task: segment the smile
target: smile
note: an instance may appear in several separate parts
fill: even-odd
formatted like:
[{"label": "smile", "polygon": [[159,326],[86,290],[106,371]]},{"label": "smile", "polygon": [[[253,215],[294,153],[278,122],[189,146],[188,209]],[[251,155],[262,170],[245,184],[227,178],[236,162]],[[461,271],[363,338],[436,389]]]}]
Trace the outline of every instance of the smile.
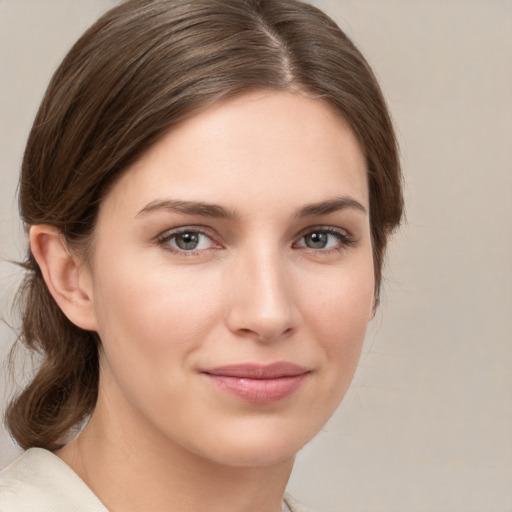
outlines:
[{"label": "smile", "polygon": [[267,403],[276,402],[290,396],[303,384],[310,372],[306,369],[295,364],[283,362],[267,365],[247,364],[226,366],[203,370],[202,373],[215,385],[222,390],[238,397],[248,402],[257,403]]}]

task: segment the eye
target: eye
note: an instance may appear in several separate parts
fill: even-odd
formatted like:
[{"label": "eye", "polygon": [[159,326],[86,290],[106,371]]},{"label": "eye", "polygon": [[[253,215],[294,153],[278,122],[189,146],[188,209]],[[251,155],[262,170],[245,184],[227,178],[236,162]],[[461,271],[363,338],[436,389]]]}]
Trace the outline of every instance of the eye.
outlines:
[{"label": "eye", "polygon": [[310,248],[315,249],[323,249],[329,247],[329,243],[332,247],[333,241],[335,245],[338,241],[332,234],[323,232],[315,232],[307,234],[303,237],[305,245]]},{"label": "eye", "polygon": [[301,236],[299,240],[296,242],[295,247],[303,247],[314,250],[319,251],[341,250],[346,247],[354,245],[354,240],[346,231],[335,228],[314,228]]},{"label": "eye", "polygon": [[206,234],[196,229],[187,228],[177,231],[168,232],[159,237],[158,243],[166,249],[175,252],[185,252],[192,253],[207,250],[216,247],[215,242]]}]

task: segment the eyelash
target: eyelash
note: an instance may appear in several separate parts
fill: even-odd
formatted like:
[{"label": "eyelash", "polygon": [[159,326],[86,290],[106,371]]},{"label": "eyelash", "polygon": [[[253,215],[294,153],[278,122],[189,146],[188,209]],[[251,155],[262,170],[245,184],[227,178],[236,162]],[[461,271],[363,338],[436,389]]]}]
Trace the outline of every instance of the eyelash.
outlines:
[{"label": "eyelash", "polygon": [[[301,246],[305,249],[316,254],[325,255],[342,252],[348,248],[353,247],[356,242],[355,238],[343,229],[326,226],[314,226],[308,228],[300,234],[298,240],[301,241],[308,235],[317,234],[325,234],[334,236],[337,240],[340,243],[334,247],[325,249],[317,249]],[[293,244],[296,246],[297,242]]]},{"label": "eyelash", "polygon": [[185,257],[196,256],[200,254],[203,254],[208,251],[212,250],[212,248],[196,250],[187,250],[173,247],[168,243],[178,236],[184,234],[193,234],[207,237],[217,247],[213,248],[214,250],[221,247],[220,244],[216,244],[211,235],[206,232],[203,228],[191,226],[187,226],[170,231],[164,233],[157,238],[157,245],[161,246],[165,250],[174,254]]},{"label": "eyelash", "polygon": [[[187,257],[195,256],[223,247],[216,243],[211,235],[203,228],[191,226],[187,226],[170,231],[164,233],[157,238],[157,244],[167,251],[177,255]],[[346,231],[342,229],[325,226],[312,226],[301,232],[296,242],[293,243],[292,247],[300,247],[315,254],[322,255],[327,255],[344,251],[346,249],[354,246],[356,242],[355,238]],[[210,247],[205,249],[193,250],[188,250],[172,247],[169,242],[182,234],[192,234],[207,237],[215,247]],[[301,241],[308,235],[315,234],[313,233],[332,235],[340,242],[338,246],[326,249],[317,249],[297,244]]]}]

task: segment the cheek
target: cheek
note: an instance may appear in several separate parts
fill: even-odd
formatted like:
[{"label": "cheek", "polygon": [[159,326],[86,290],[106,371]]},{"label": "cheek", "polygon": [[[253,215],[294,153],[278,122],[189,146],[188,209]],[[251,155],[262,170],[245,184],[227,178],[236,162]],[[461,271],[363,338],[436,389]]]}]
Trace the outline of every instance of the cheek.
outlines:
[{"label": "cheek", "polygon": [[307,311],[310,335],[317,339],[323,353],[323,361],[328,371],[331,386],[344,390],[348,387],[358,362],[368,322],[371,318],[374,299],[374,285],[372,261],[369,257],[366,262],[351,268],[346,273],[342,269],[322,281],[322,286],[316,286],[317,294],[310,294],[302,310]]},{"label": "cheek", "polygon": [[[181,361],[200,344],[211,328],[211,323],[216,317],[215,309],[219,303],[215,293],[216,287],[207,281],[182,271],[172,271],[167,267],[135,268],[138,266],[124,265],[121,259],[113,271],[97,278],[98,285],[95,296],[100,337],[110,363],[121,371],[126,367],[133,371],[135,362],[139,372],[148,372],[148,378],[154,378],[156,370],[171,361]],[[164,375],[169,373],[167,367]]]},{"label": "cheek", "polygon": [[168,268],[153,267],[142,271],[125,267],[122,272],[117,270],[105,276],[100,289],[101,305],[100,337],[103,345],[101,379],[101,390],[110,403],[118,403],[121,411],[127,411],[126,418],[146,419],[162,431],[168,431],[176,422],[176,416],[186,418],[195,415],[194,402],[184,390],[194,389],[194,356],[204,343],[218,314],[215,309],[219,303],[215,296],[213,283],[191,278],[181,272],[170,272]]}]

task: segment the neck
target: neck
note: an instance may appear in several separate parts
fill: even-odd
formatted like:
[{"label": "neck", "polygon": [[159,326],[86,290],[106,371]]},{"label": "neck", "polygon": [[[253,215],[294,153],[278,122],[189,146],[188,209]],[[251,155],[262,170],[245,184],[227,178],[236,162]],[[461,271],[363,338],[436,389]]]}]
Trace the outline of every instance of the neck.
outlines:
[{"label": "neck", "polygon": [[142,510],[188,512],[206,511],[213,512],[280,512],[283,494],[293,466],[293,458],[263,467],[235,467],[219,464],[189,451],[185,448],[164,438],[160,433],[153,431],[146,425],[130,425],[113,415],[108,415],[108,408],[102,408],[99,403],[91,419],[79,436],[56,454],[75,471],[111,512],[133,512]]}]

